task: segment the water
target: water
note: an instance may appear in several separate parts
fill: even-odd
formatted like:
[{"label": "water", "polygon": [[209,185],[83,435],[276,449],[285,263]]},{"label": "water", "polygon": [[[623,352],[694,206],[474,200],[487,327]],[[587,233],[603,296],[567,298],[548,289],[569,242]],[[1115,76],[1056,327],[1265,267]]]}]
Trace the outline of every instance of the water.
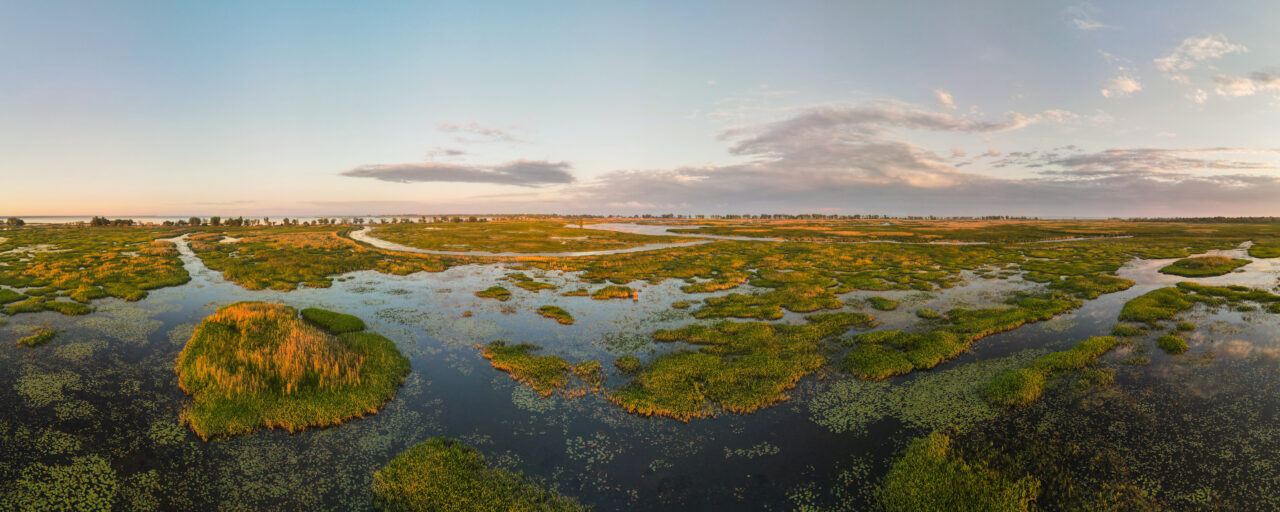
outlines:
[{"label": "water", "polygon": [[[691,322],[687,313],[669,308],[669,303],[691,297],[679,291],[680,280],[638,285],[640,300],[601,301],[512,288],[513,300],[502,303],[473,296],[509,271],[522,271],[559,285],[570,277],[500,264],[459,266],[443,272],[397,276],[368,272],[345,274],[328,289],[246,291],[206,268],[178,238],[180,253],[193,281],[183,286],[156,290],[141,303],[102,300],[94,314],[74,319],[47,312],[13,317],[0,330],[0,433],[0,474],[16,475],[29,463],[66,464],[76,455],[97,454],[107,458],[123,487],[166,508],[193,510],[233,508],[368,510],[371,473],[409,445],[439,435],[458,436],[501,466],[522,470],[600,510],[787,510],[810,493],[823,503],[834,489],[848,488],[850,473],[872,483],[906,442],[929,431],[916,412],[887,414],[849,431],[816,421],[812,403],[848,380],[835,374],[805,379],[786,402],[751,415],[726,414],[689,423],[630,415],[596,395],[573,399],[539,397],[488,365],[475,346],[496,339],[536,343],[569,360],[594,359],[604,363],[609,387],[625,381],[608,364],[614,356],[635,351],[644,359],[680,346],[645,342],[648,332]],[[270,430],[205,444],[176,422],[186,398],[177,386],[172,364],[194,325],[218,307],[240,300],[275,301],[298,307],[322,307],[361,316],[372,330],[394,340],[412,364],[412,374],[394,400],[381,413],[338,426],[294,434]],[[1171,260],[1136,260],[1122,267],[1119,275],[1138,281],[1132,289],[1091,300],[1076,312],[980,340],[971,352],[930,371],[892,380],[890,390],[904,390],[980,362],[1021,355],[1030,349],[1060,350],[1085,337],[1108,333],[1122,304],[1134,296],[1184,279],[1155,272]],[[1181,360],[1149,352],[1154,364],[1122,374],[1120,385],[1145,388],[1180,380],[1184,361],[1212,346],[1218,362],[1196,367],[1199,383],[1261,363],[1258,354],[1278,351],[1276,315],[1198,309],[1193,320],[1207,328],[1189,339],[1193,350]],[[1040,286],[1017,279],[982,279],[966,273],[966,285],[933,292],[856,292],[843,296],[847,303],[876,294],[905,302],[896,312],[873,312],[885,328],[911,327],[915,309],[995,304],[1009,292]],[[1280,274],[1280,260],[1259,260],[1230,275],[1192,281],[1271,288]],[[12,341],[43,324],[61,330],[55,342],[37,349],[16,348]],[[545,303],[560,305],[577,318],[575,325],[563,326],[532,312]],[[74,440],[79,444],[25,441],[31,438]],[[1275,408],[1274,398],[1263,403],[1250,406]],[[694,297],[748,291],[749,287]]]}]

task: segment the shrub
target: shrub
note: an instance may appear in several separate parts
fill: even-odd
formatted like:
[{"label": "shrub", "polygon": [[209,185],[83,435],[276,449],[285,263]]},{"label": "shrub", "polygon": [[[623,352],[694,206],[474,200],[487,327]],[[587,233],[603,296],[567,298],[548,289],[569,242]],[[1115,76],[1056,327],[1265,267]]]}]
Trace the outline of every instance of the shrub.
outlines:
[{"label": "shrub", "polygon": [[332,334],[338,334],[361,331],[366,328],[365,323],[359,318],[354,316],[321,309],[315,308],[306,308],[301,311],[302,318],[323,329]]}]

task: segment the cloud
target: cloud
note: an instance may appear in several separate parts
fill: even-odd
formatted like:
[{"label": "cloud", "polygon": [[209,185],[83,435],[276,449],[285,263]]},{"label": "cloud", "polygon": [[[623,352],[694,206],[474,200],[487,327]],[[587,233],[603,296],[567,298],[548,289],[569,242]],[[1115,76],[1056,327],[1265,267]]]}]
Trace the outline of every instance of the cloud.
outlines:
[{"label": "cloud", "polygon": [[513,131],[515,127],[498,127],[484,126],[475,121],[467,123],[438,123],[437,128],[442,132],[463,134],[454,138],[455,142],[464,143],[507,142],[514,143],[522,143],[527,141],[514,135]]},{"label": "cloud", "polygon": [[938,88],[935,92],[938,107],[945,110],[956,110],[956,106],[952,95],[948,92]]},{"label": "cloud", "polygon": [[1154,59],[1155,66],[1173,80],[1185,83],[1190,82],[1184,73],[1210,60],[1216,59],[1231,53],[1241,53],[1249,51],[1245,46],[1230,43],[1224,35],[1199,37],[1189,37],[1183,40],[1168,56]]},{"label": "cloud", "polygon": [[1142,90],[1142,85],[1136,78],[1126,75],[1119,75],[1107,81],[1104,85],[1100,92],[1104,97],[1109,98],[1125,96]]},{"label": "cloud", "polygon": [[371,178],[383,181],[402,183],[427,182],[446,182],[485,183],[531,187],[555,184],[565,184],[574,182],[575,178],[569,171],[571,165],[566,162],[518,160],[499,165],[486,167],[473,165],[437,162],[426,162],[365,165],[340,173],[341,176]]},{"label": "cloud", "polygon": [[1267,90],[1280,90],[1280,73],[1256,72],[1246,76],[1236,76],[1218,75],[1213,78],[1217,94],[1224,96],[1248,96]]},{"label": "cloud", "polygon": [[1098,21],[1096,17],[1098,9],[1090,3],[1086,2],[1074,5],[1068,7],[1065,12],[1071,24],[1075,29],[1083,31],[1094,31],[1108,28],[1112,28]]}]

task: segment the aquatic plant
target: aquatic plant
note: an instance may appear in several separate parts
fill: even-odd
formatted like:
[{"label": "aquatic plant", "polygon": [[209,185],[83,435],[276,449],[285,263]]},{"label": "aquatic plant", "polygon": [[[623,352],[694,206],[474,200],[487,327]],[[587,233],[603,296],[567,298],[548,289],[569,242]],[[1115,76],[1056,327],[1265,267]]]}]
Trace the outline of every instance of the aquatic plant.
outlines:
[{"label": "aquatic plant", "polygon": [[1141,335],[1145,332],[1142,327],[1138,325],[1128,324],[1118,324],[1112,327],[1111,334],[1112,336],[1123,337],[1132,337]]},{"label": "aquatic plant", "polygon": [[1160,269],[1161,273],[1186,277],[1206,277],[1223,275],[1252,262],[1246,259],[1238,259],[1216,255],[1214,256],[1200,256],[1178,260]]},{"label": "aquatic plant", "polygon": [[1188,350],[1188,345],[1185,340],[1176,336],[1169,334],[1159,336],[1157,340],[1158,347],[1168,354],[1173,355],[1178,355],[1184,353]]},{"label": "aquatic plant", "polygon": [[638,373],[642,367],[641,361],[635,355],[624,355],[614,359],[613,364],[623,375],[632,375]]},{"label": "aquatic plant", "polygon": [[476,297],[495,299],[501,301],[508,301],[511,297],[511,292],[502,286],[492,286],[484,290],[475,292]]},{"label": "aquatic plant", "polygon": [[552,512],[586,510],[571,498],[543,489],[522,474],[490,466],[478,451],[454,439],[438,437],[417,444],[399,455],[374,474],[372,484],[375,505],[388,512],[419,512],[449,510],[538,511]]},{"label": "aquatic plant", "polygon": [[544,317],[556,320],[558,323],[566,325],[571,325],[575,322],[573,316],[567,311],[555,305],[544,305],[537,310],[538,314]]},{"label": "aquatic plant", "polygon": [[943,318],[943,315],[931,309],[927,308],[923,308],[916,310],[915,315],[919,318],[929,320],[934,320],[938,319]]},{"label": "aquatic plant", "polygon": [[891,311],[897,308],[900,302],[878,296],[873,296],[866,299],[870,306],[877,310],[886,311]]},{"label": "aquatic plant", "polygon": [[305,308],[300,312],[303,319],[332,334],[340,334],[365,330],[365,323],[359,317],[316,308]]},{"label": "aquatic plant", "polygon": [[1008,371],[996,377],[983,387],[982,393],[993,404],[1004,406],[1019,406],[1028,404],[1038,399],[1048,378],[1053,374],[1083,369],[1092,364],[1101,356],[1112,349],[1120,342],[1115,338],[1110,336],[1090,337],[1078,343],[1070,349],[1052,353],[1038,358],[1026,367]]},{"label": "aquatic plant", "polygon": [[1187,321],[1181,321],[1176,324],[1175,330],[1184,332],[1189,331],[1193,331],[1196,327],[1194,323]]},{"label": "aquatic plant", "polygon": [[537,355],[541,347],[531,343],[509,344],[503,340],[495,340],[481,347],[481,355],[490,361],[491,366],[495,369],[506,372],[515,380],[534,389],[544,396],[556,393],[569,397],[580,396],[588,390],[582,386],[574,386],[569,379],[571,374],[576,375],[591,388],[599,387],[599,383],[591,380],[599,375],[600,367],[599,363],[595,361],[594,372],[590,366],[574,365],[557,355]]},{"label": "aquatic plant", "polygon": [[1119,315],[1119,321],[1141,322],[1151,324],[1161,320],[1172,319],[1176,314],[1191,308],[1196,301],[1176,287],[1167,287],[1154,290],[1134,298],[1125,303]]},{"label": "aquatic plant", "polygon": [[18,339],[15,343],[20,346],[29,347],[37,347],[49,343],[56,335],[56,331],[46,327],[40,327],[33,330],[31,335]]},{"label": "aquatic plant", "polygon": [[376,334],[353,332],[333,336],[300,319],[295,309],[281,305],[256,302],[242,302],[220,308],[198,326],[177,359],[178,385],[193,398],[180,417],[203,439],[246,433],[262,427],[280,427],[292,432],[315,426],[329,425],[378,411],[395,393],[409,371],[409,363],[390,340]]},{"label": "aquatic plant", "polygon": [[56,512],[109,511],[113,509],[119,484],[116,473],[106,459],[96,455],[73,457],[66,465],[53,465],[38,463],[26,467],[16,481],[12,482],[13,492],[8,498],[8,505],[17,510],[33,510]]},{"label": "aquatic plant", "polygon": [[1014,480],[983,464],[966,461],[953,450],[950,437],[943,433],[935,432],[912,442],[888,471],[875,494],[879,507],[887,512],[913,512],[926,510],[967,512],[1003,512],[1028,511],[1039,492],[1040,482],[1031,476]]},{"label": "aquatic plant", "polygon": [[862,344],[844,356],[841,361],[840,366],[845,372],[864,380],[881,380],[886,378],[911,372],[915,367],[911,360],[901,351],[876,344]]},{"label": "aquatic plant", "polygon": [[697,350],[681,350],[660,356],[650,362],[629,382],[607,394],[607,398],[630,412],[643,415],[658,415],[686,421],[714,414],[717,409],[738,413],[749,413],[787,398],[786,391],[795,386],[800,379],[822,367],[827,361],[820,349],[819,341],[841,333],[854,325],[868,325],[873,321],[869,315],[854,313],[811,314],[804,325],[783,325],[764,322],[735,322],[723,321],[710,325],[695,324],[677,329],[657,331],[652,337],[659,342],[683,342],[698,346]]},{"label": "aquatic plant", "polygon": [[1086,274],[1069,276],[1062,279],[1055,279],[1048,284],[1048,288],[1062,291],[1083,299],[1094,299],[1101,295],[1125,290],[1133,286],[1134,281],[1106,274]]},{"label": "aquatic plant", "polygon": [[635,292],[632,288],[626,286],[614,285],[608,285],[591,292],[591,298],[597,300],[621,299],[632,298]]}]

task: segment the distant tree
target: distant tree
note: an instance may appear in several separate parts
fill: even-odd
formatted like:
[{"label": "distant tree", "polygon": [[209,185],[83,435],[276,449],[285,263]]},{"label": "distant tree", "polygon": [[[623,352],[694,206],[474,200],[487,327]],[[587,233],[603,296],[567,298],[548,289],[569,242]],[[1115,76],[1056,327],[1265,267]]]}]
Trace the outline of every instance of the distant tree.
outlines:
[{"label": "distant tree", "polygon": [[172,226],[175,224],[174,221],[168,220],[166,220],[162,222],[163,227],[164,226]]},{"label": "distant tree", "polygon": [[202,225],[202,220],[198,217],[191,217],[188,221],[188,222],[190,226],[197,227]]},{"label": "distant tree", "polygon": [[23,219],[15,217],[9,217],[5,222],[6,225],[12,227],[17,227],[25,225],[25,221]]},{"label": "distant tree", "polygon": [[262,224],[267,226],[271,226],[272,224],[269,218],[265,216],[262,220]]},{"label": "distant tree", "polygon": [[111,223],[109,219],[102,217],[94,216],[90,222],[90,225],[96,227],[109,226]]},{"label": "distant tree", "polygon": [[221,218],[218,216],[212,216],[209,220],[209,225],[212,226],[220,226],[221,224]]}]

